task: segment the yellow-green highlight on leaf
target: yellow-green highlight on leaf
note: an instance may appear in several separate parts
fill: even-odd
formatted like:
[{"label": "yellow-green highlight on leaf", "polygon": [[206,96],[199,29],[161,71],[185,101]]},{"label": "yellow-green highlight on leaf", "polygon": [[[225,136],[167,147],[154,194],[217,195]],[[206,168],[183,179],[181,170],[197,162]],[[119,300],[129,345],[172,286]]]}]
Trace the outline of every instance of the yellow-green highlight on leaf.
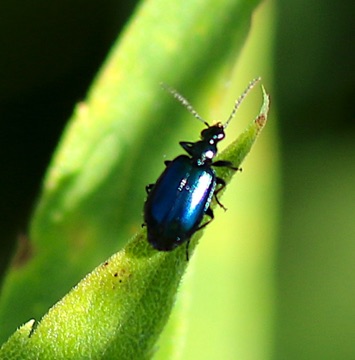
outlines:
[{"label": "yellow-green highlight on leaf", "polygon": [[[38,324],[31,329],[32,322],[27,323],[16,332],[0,350],[1,359],[84,359],[148,359],[154,352],[154,346],[170,314],[181,279],[188,264],[185,257],[185,247],[181,246],[170,252],[158,252],[148,244],[145,227],[119,252],[103,263],[87,276],[66,296],[54,306],[48,312]],[[231,161],[238,167],[249,152],[258,135],[265,124],[269,108],[269,98],[263,87],[264,101],[259,115],[227,150],[222,153],[220,157]],[[199,230],[193,238],[190,248],[190,254],[203,233]],[[229,180],[233,175],[224,173]]]}]

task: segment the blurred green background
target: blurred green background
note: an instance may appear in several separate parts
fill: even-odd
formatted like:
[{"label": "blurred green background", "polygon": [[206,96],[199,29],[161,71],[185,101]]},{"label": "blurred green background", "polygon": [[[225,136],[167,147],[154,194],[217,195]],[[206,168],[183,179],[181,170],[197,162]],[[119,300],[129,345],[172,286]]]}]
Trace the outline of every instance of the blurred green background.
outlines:
[{"label": "blurred green background", "polygon": [[[258,37],[254,38],[254,56],[265,57],[268,73],[264,82],[272,96],[273,127],[279,139],[262,143],[256,156],[253,151],[246,163],[246,172],[235,186],[245,188],[253,175],[263,176],[260,167],[268,179],[268,163],[279,168],[270,170],[277,178],[275,190],[280,192],[267,209],[274,212],[270,218],[273,238],[267,245],[274,260],[271,271],[274,275],[273,291],[265,296],[273,303],[266,306],[274,318],[273,326],[265,326],[268,351],[258,354],[256,345],[241,336],[259,326],[236,330],[228,322],[238,323],[243,316],[243,302],[258,302],[265,290],[251,291],[249,298],[234,296],[237,310],[233,314],[228,307],[224,318],[217,320],[208,316],[213,309],[204,308],[200,315],[202,323],[185,346],[192,359],[207,344],[214,331],[225,335],[238,333],[236,344],[243,359],[355,359],[355,289],[353,278],[355,270],[355,124],[351,107],[354,94],[354,75],[352,49],[352,2],[302,1],[279,0],[263,4],[258,10],[258,20],[253,23],[256,33],[269,32],[270,43],[258,43]],[[117,35],[125,25],[135,5],[133,1],[126,4],[111,0],[99,2],[87,1],[38,2],[34,4],[5,0],[0,3],[0,130],[1,159],[0,230],[1,247],[0,268],[2,274],[10,260],[17,241],[27,234],[28,220],[35,203],[48,162],[75,104],[84,98],[86,91]],[[191,307],[196,311],[206,298],[222,292],[220,308],[224,308],[223,289],[232,285],[229,278],[220,284],[213,284],[218,278],[218,269],[224,265],[219,244],[225,239],[206,239],[199,245],[193,271],[203,273],[205,283],[187,279],[187,286],[202,288],[200,298],[191,299]],[[240,245],[238,257],[228,261],[240,261],[240,267],[249,267],[247,252]],[[257,218],[248,220],[252,231],[258,231]],[[197,264],[203,256],[208,258],[208,266],[199,268]],[[236,201],[248,201],[248,194],[238,194]],[[231,349],[224,349],[223,357],[233,359]],[[232,212],[234,202],[226,197],[225,201]],[[229,215],[218,211],[218,222]],[[247,71],[259,76],[259,67]],[[202,249],[203,242],[215,252]],[[268,199],[261,187],[259,196]],[[137,227],[142,219],[137,213]],[[259,54],[256,49],[269,49]],[[233,123],[234,129],[240,129],[240,125]],[[260,170],[253,173],[255,166]]]}]

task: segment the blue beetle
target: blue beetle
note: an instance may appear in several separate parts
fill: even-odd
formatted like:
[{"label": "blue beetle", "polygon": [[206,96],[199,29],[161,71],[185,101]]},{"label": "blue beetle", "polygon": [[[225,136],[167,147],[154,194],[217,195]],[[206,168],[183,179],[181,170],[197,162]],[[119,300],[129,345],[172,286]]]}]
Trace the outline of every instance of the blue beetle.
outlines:
[{"label": "blue beetle", "polygon": [[[156,249],[162,251],[169,251],[186,242],[186,257],[188,261],[188,249],[191,236],[197,231],[203,228],[213,220],[214,215],[210,205],[213,196],[221,207],[225,209],[218,199],[217,195],[225,186],[225,181],[217,176],[213,167],[227,167],[233,170],[238,170],[230,161],[213,161],[217,153],[217,143],[225,138],[225,129],[235,114],[240,104],[247,94],[260,78],[252,81],[237,101],[230,116],[225,124],[219,122],[212,126],[202,119],[185,98],[170,88],[165,88],[179,101],[199,120],[208,127],[201,132],[201,140],[196,142],[180,142],[181,147],[189,154],[177,156],[174,160],[165,162],[166,168],[156,182],[147,186],[146,190],[148,195],[144,205],[144,219],[147,230],[149,243]],[[204,215],[210,218],[202,224]]]}]

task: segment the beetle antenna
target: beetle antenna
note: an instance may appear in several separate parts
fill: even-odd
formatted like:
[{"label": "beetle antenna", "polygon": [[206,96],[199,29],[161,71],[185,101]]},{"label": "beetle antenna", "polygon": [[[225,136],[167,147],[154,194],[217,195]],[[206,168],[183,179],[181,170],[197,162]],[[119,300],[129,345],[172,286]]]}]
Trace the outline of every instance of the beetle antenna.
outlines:
[{"label": "beetle antenna", "polygon": [[250,91],[256,84],[258,82],[261,80],[261,77],[257,77],[250,82],[247,87],[244,91],[236,101],[233,109],[228,119],[224,125],[222,126],[225,128],[226,128],[235,115],[241,104]]},{"label": "beetle antenna", "polygon": [[209,125],[197,112],[189,102],[187,99],[186,99],[174,89],[163,83],[161,83],[161,85],[163,88],[163,89],[167,91],[177,100],[184,106],[185,106],[190,113],[197,119],[202,122],[208,127],[209,127]]}]

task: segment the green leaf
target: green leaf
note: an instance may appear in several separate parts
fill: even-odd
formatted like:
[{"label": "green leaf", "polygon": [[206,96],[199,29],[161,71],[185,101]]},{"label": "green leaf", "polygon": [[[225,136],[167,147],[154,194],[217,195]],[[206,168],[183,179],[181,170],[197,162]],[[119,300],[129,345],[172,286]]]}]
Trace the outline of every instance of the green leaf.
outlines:
[{"label": "green leaf", "polygon": [[[77,359],[81,358],[100,359],[147,359],[153,354],[156,341],[169,316],[181,278],[188,263],[185,258],[185,247],[182,246],[171,252],[158,252],[149,245],[146,236],[146,230],[142,229],[122,250],[102,264],[86,277],[66,296],[51,309],[37,325],[31,329],[31,322],[20,328],[0,350],[0,355],[10,359]],[[259,116],[248,127],[245,132],[222,153],[220,157],[231,161],[238,167],[250,150],[266,120],[269,107],[269,99],[263,88],[264,102]],[[190,253],[203,233],[199,230],[193,238],[190,248]],[[228,181],[234,172],[227,169],[223,175]]]}]

